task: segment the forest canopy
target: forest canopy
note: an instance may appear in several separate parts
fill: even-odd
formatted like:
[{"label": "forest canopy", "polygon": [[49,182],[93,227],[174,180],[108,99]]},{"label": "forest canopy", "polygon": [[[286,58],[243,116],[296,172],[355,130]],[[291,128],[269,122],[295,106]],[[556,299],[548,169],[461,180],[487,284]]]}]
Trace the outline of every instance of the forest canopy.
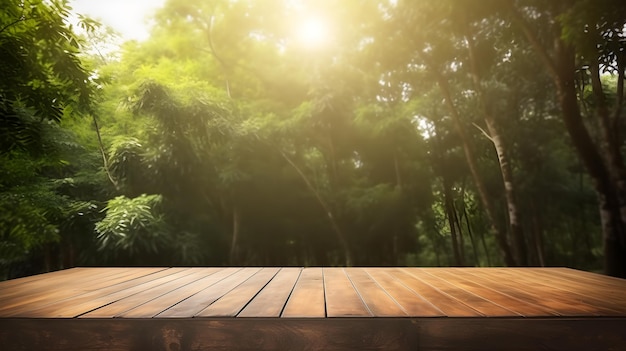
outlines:
[{"label": "forest canopy", "polygon": [[88,17],[75,14],[66,0],[0,0],[0,209],[0,279],[76,266],[196,265],[405,266],[568,266],[626,278],[626,168],[623,161],[625,128],[626,2],[614,0],[439,0],[201,0],[169,0],[149,19],[153,25],[148,40],[119,42],[112,30]]}]

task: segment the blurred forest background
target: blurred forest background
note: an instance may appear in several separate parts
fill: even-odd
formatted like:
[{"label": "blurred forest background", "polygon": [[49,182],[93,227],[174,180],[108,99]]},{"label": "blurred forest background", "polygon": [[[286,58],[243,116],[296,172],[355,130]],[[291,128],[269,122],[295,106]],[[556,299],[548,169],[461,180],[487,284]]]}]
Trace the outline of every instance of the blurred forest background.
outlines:
[{"label": "blurred forest background", "polygon": [[0,0],[0,279],[76,266],[121,265],[271,265],[568,266],[626,277],[626,168],[624,164],[624,78],[626,63],[626,2],[617,0],[436,0],[314,0],[170,0],[154,15],[151,36],[145,41],[128,41],[116,49],[114,34],[96,21],[80,15],[78,25],[71,24],[71,3],[60,0]]}]

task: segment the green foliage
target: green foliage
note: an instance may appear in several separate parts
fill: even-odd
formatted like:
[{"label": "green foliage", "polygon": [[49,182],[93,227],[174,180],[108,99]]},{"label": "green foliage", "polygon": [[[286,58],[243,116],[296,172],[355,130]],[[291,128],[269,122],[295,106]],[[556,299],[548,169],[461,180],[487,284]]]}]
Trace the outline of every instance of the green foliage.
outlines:
[{"label": "green foliage", "polygon": [[138,139],[131,137],[117,137],[112,142],[109,148],[108,156],[109,162],[109,171],[115,180],[125,188],[127,192],[131,192],[141,189],[141,183],[146,181],[141,167],[143,148]]},{"label": "green foliage", "polygon": [[164,216],[159,206],[162,201],[162,196],[143,194],[135,198],[128,198],[122,195],[110,200],[105,208],[106,216],[94,226],[98,234],[99,250],[108,251],[113,254],[127,254],[131,255],[145,253],[156,253],[167,247],[171,240]]},{"label": "green foliage", "polygon": [[[455,227],[465,264],[483,266],[503,263],[476,185],[466,161],[466,147],[472,150],[477,172],[495,206],[495,223],[506,229],[508,212],[497,155],[485,134],[484,111],[492,113],[508,150],[532,264],[599,268],[601,237],[590,180],[581,170],[558,116],[558,100],[538,58],[512,24],[509,2],[399,1],[304,1],[296,5],[291,1],[170,1],[155,15],[152,36],[144,42],[129,42],[108,57],[97,57],[67,25],[69,7],[65,1],[4,0],[0,21],[0,266],[6,272],[24,262],[36,262],[46,252],[56,258],[38,266],[39,271],[81,264],[318,265],[344,264],[347,252],[358,265],[454,265],[451,221]],[[577,1],[559,20],[568,43],[585,46],[609,65],[623,44],[623,19],[606,1],[595,7],[592,1]],[[298,41],[295,28],[311,13],[325,16],[334,33],[325,46],[309,47]],[[591,126],[595,111],[591,88],[581,86],[579,99]],[[106,32],[94,21],[81,16],[89,40],[108,40]],[[522,8],[555,11],[566,2],[545,5],[520,1]],[[549,19],[538,15],[532,22],[548,39]],[[472,67],[467,44],[470,35],[476,47],[477,67]],[[607,90],[617,91],[618,80],[604,77]],[[606,93],[611,106],[619,100],[618,94]],[[478,84],[471,79],[474,70],[482,76]],[[452,115],[448,100],[457,108],[458,116]],[[447,82],[450,97],[440,87]],[[468,139],[460,140],[459,127]],[[604,23],[593,29],[588,23]]]},{"label": "green foliage", "polygon": [[16,111],[22,108],[29,108],[38,118],[59,121],[66,106],[71,105],[86,107],[91,93],[88,81],[88,75],[77,56],[80,48],[79,39],[66,24],[69,9],[66,1],[42,1],[38,0],[22,1],[3,1],[3,11],[0,17],[0,69],[3,73],[3,78],[0,84],[0,112],[4,118],[14,118]]},{"label": "green foliage", "polygon": [[73,178],[56,179],[43,176],[52,170],[58,173],[58,167],[68,167],[57,163],[51,165],[47,159],[34,159],[26,157],[21,153],[13,152],[0,156],[0,172],[2,180],[0,187],[0,258],[0,268],[4,269],[12,264],[18,263],[37,253],[44,248],[55,245],[65,238],[69,237],[75,228],[75,216],[86,216],[97,207],[94,203],[80,200],[71,196],[72,190],[82,186],[81,182]]},{"label": "green foliage", "polygon": [[46,189],[31,189],[13,188],[11,193],[0,192],[0,228],[4,228],[0,234],[0,266],[5,266],[22,260],[34,250],[39,249],[46,244],[58,242],[60,238],[58,227],[49,220],[53,214],[49,213],[50,203],[67,200]]},{"label": "green foliage", "polygon": [[[22,1],[4,0],[0,17],[0,112],[0,276],[19,271],[20,264],[30,262],[35,272],[60,266],[64,264],[75,265],[73,250],[90,246],[81,239],[93,237],[90,233],[93,229],[91,218],[84,221],[76,220],[76,216],[86,218],[97,207],[95,199],[103,193],[95,190],[93,182],[99,178],[88,149],[79,143],[74,133],[60,124],[61,120],[75,118],[78,111],[88,110],[93,94],[90,72],[84,68],[80,58],[82,46],[81,40],[67,23],[70,9],[66,1]],[[56,252],[64,258],[54,259],[48,255],[46,260],[41,259],[44,252]],[[83,232],[77,236],[80,226]]]}]

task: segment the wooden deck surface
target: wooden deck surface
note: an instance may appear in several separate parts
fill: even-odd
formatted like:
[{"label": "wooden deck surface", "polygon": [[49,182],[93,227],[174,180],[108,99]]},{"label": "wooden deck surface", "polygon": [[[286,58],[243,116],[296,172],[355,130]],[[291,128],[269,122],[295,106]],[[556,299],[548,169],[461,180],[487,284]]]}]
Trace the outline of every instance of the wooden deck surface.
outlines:
[{"label": "wooden deck surface", "polygon": [[[126,268],[76,268],[57,272],[0,282],[0,349],[66,348],[139,349],[149,343],[151,349],[292,349],[303,345],[310,349],[413,349],[417,344],[423,349],[453,349],[463,345],[463,341],[485,338],[475,349],[500,349],[494,345],[508,343],[507,349],[516,349],[515,339],[523,350],[539,342],[539,349],[605,349],[626,350],[626,280],[563,268]],[[136,329],[145,331],[133,337],[125,335]]]}]

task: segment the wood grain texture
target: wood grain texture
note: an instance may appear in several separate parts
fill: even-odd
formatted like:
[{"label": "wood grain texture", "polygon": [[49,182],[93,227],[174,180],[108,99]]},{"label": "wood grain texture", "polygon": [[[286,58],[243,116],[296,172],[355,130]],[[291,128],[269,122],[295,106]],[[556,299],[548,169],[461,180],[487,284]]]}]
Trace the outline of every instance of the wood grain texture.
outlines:
[{"label": "wood grain texture", "polygon": [[203,310],[210,305],[260,270],[260,268],[241,268],[236,270],[225,278],[209,286],[166,310],[155,316],[157,318],[186,318],[194,316],[199,312]]},{"label": "wood grain texture", "polygon": [[[49,297],[51,292],[83,292],[94,288],[92,282],[103,282],[107,284],[111,277],[118,278],[137,273],[136,271],[120,270],[107,270],[99,269],[91,272],[86,270],[68,272],[68,274],[62,275],[58,274],[53,278],[49,278],[44,275],[38,280],[33,281],[25,285],[10,286],[11,281],[6,282],[8,286],[0,292],[0,301],[5,308],[15,302],[19,302],[27,298],[31,301],[38,301],[43,298]],[[78,286],[74,285],[69,285],[73,289],[67,289],[67,285],[75,281],[80,281],[82,284]]]},{"label": "wood grain texture", "polygon": [[325,306],[324,283],[323,273],[321,268],[308,268],[301,271],[300,275],[292,292],[282,313],[282,317],[293,318],[300,317],[317,318],[321,318],[325,317]]},{"label": "wood grain texture", "polygon": [[536,281],[544,285],[552,286],[557,289],[565,291],[580,298],[581,300],[593,305],[598,305],[608,309],[614,310],[621,314],[626,314],[626,286],[622,287],[611,284],[602,285],[603,281],[596,281],[588,280],[581,276],[572,277],[561,274],[557,271],[547,271],[535,269],[531,271],[526,271],[516,272],[517,275],[521,275],[528,279]]},{"label": "wood grain texture", "polygon": [[291,294],[295,284],[300,275],[302,268],[282,268],[276,275],[254,298],[237,316],[240,317],[279,317],[288,299]]},{"label": "wood grain texture", "polygon": [[323,268],[324,282],[324,288],[326,300],[326,315],[329,317],[368,317],[373,315],[366,306],[360,296],[347,276],[343,268]]},{"label": "wood grain texture", "polygon": [[[61,270],[45,273],[36,274],[31,276],[16,278],[1,282],[3,287],[6,289],[11,288],[26,283],[32,283],[37,281],[54,280],[66,275],[75,275],[82,271],[94,273],[92,268],[74,267],[76,268],[72,268]],[[2,296],[2,292],[0,292],[0,297]]]},{"label": "wood grain texture", "polygon": [[450,284],[507,309],[521,316],[528,317],[536,317],[553,315],[557,315],[555,312],[524,300],[514,298],[499,291],[497,286],[489,285],[480,284],[476,278],[472,279],[473,276],[463,275],[451,269],[446,270],[442,269],[429,274],[434,275]]},{"label": "wood grain texture", "polygon": [[328,319],[304,318],[245,318],[227,319],[195,318],[186,319],[0,319],[0,349],[5,350],[222,350],[415,350],[425,351],[446,350],[522,351],[535,350],[559,350],[568,351],[609,350],[618,351],[626,349],[626,319],[577,319],[461,318],[332,318]]},{"label": "wood grain texture", "polygon": [[610,317],[624,318],[626,314],[626,284],[624,280],[563,268],[301,268],[194,268],[79,268],[0,283],[0,318],[184,318],[241,317],[264,318],[330,318],[353,317],[361,318],[418,317],[499,317],[535,318],[542,317],[576,317],[587,318]]},{"label": "wood grain texture", "polygon": [[534,295],[535,302],[541,304],[563,316],[619,316],[620,313],[602,306],[594,305],[581,300],[569,292],[559,289],[554,285],[548,285],[542,284],[538,279],[530,279],[524,276],[519,268],[509,270],[501,269],[494,269],[484,270],[476,272],[472,271],[472,274],[478,274],[487,275],[495,283],[509,286],[521,290],[525,293]]},{"label": "wood grain texture", "polygon": [[37,296],[36,300],[31,296],[22,298],[20,303],[16,305],[12,309],[3,311],[2,315],[6,316],[39,317],[73,317],[108,303],[119,295],[115,295],[114,292],[122,291],[128,287],[134,287],[139,286],[138,291],[144,288],[141,284],[148,284],[164,276],[175,274],[178,270],[167,270],[163,269],[157,270],[134,269],[125,271],[115,269],[115,275],[104,277],[95,273],[96,280],[83,280],[79,277],[75,277],[69,281],[58,281],[56,289],[42,289],[38,287],[27,286],[30,289],[37,289]]},{"label": "wood grain texture", "polygon": [[389,274],[400,281],[405,286],[425,299],[439,310],[443,312],[446,316],[467,317],[473,317],[482,316],[482,314],[455,298],[424,282],[416,278],[416,277],[401,269],[389,269]]},{"label": "wood grain texture", "polygon": [[514,284],[508,280],[500,279],[493,276],[491,269],[479,271],[470,271],[459,269],[452,270],[458,275],[462,275],[474,282],[483,286],[488,287],[510,297],[512,301],[522,301],[528,304],[532,304],[538,306],[546,311],[546,316],[555,315],[557,316],[573,314],[575,315],[579,313],[576,310],[572,311],[569,307],[563,308],[558,308],[552,303],[548,301],[549,297],[545,296],[543,297],[524,285]]},{"label": "wood grain texture", "polygon": [[214,272],[210,269],[196,268],[192,268],[184,271],[173,279],[161,283],[157,285],[147,286],[138,292],[86,313],[80,316],[82,318],[111,318],[124,315],[124,313],[139,307],[146,303],[161,297],[171,292],[204,278]]},{"label": "wood grain texture", "polygon": [[421,296],[401,283],[399,280],[391,276],[385,268],[368,268],[364,270],[397,302],[408,315],[416,317],[440,317],[445,316],[445,313],[426,300]]},{"label": "wood grain texture", "polygon": [[440,271],[445,272],[445,268],[428,269],[410,268],[404,269],[410,274],[442,292],[452,297],[457,299],[485,316],[493,317],[520,316],[520,314],[503,307],[486,298],[481,297],[446,281],[438,277]]},{"label": "wood grain texture", "polygon": [[263,268],[245,281],[224,295],[214,303],[197,313],[195,317],[235,317],[269,282],[278,272],[280,268]]},{"label": "wood grain texture", "polygon": [[209,275],[194,281],[189,284],[180,287],[121,314],[116,317],[124,318],[151,318],[191,296],[203,290],[208,286],[210,286],[232,274],[232,270],[215,268],[206,270]]},{"label": "wood grain texture", "polygon": [[[567,268],[550,268],[544,270],[548,271],[552,274],[558,274],[568,276],[577,281],[586,281],[590,283],[598,284],[604,286],[608,286],[623,291],[626,287],[626,279],[624,279],[578,270]],[[529,271],[542,271],[542,268],[530,268]]]},{"label": "wood grain texture", "polygon": [[364,270],[359,268],[346,268],[345,271],[352,284],[357,291],[363,301],[374,316],[383,317],[387,317],[408,316],[405,310]]}]

